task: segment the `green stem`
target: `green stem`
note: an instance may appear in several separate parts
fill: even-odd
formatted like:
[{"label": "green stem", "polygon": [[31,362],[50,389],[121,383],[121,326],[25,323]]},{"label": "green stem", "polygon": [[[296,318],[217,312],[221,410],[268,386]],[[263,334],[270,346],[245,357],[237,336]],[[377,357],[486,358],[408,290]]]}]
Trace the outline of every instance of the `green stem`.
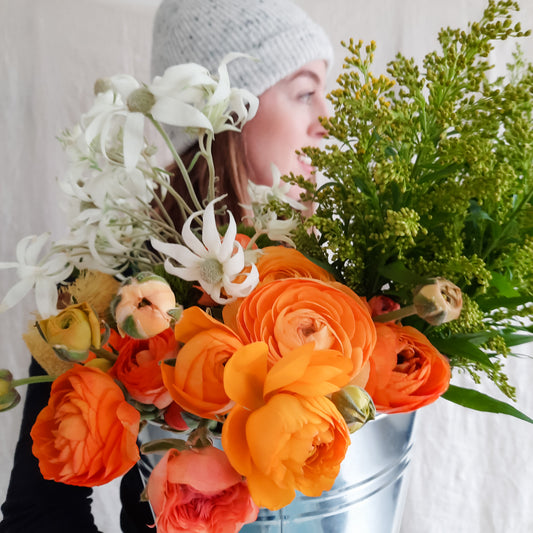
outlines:
[{"label": "green stem", "polygon": [[492,241],[490,245],[486,250],[482,258],[485,260],[496,247],[499,246],[499,243],[509,230],[511,226],[511,224],[520,213],[525,204],[529,203],[533,195],[533,187],[523,198],[521,202],[513,212],[503,227],[498,237]]},{"label": "green stem", "polygon": [[[166,182],[167,181],[159,177],[154,175],[152,179],[161,187],[166,189],[167,193],[171,195],[176,201],[182,213],[182,216],[185,218],[190,215],[193,211],[188,205],[184,199],[177,193],[173,187]],[[185,217],[185,212],[187,214]]]},{"label": "green stem", "polygon": [[373,317],[374,322],[379,322],[383,323],[400,320],[400,319],[417,314],[416,309],[414,305],[410,305],[388,313],[386,313]]},{"label": "green stem", "polygon": [[104,349],[97,349],[93,347],[91,347],[91,352],[93,352],[98,358],[102,358],[112,363],[115,363],[118,357],[117,355]]},{"label": "green stem", "polygon": [[18,379],[11,382],[11,386],[15,388],[19,386],[37,383],[46,383],[53,382],[57,376],[45,375],[47,376],[36,376]]},{"label": "green stem", "polygon": [[208,169],[209,178],[208,187],[208,194],[207,201],[210,202],[215,199],[215,171],[213,159],[212,154],[212,148],[213,134],[209,131],[206,136],[206,140],[205,145],[200,138],[200,146],[201,152],[206,161]]},{"label": "green stem", "polygon": [[203,209],[195,191],[186,168],[167,134],[157,120],[156,120],[149,114],[148,117],[167,145],[179,169],[186,186],[195,208],[200,211]]}]

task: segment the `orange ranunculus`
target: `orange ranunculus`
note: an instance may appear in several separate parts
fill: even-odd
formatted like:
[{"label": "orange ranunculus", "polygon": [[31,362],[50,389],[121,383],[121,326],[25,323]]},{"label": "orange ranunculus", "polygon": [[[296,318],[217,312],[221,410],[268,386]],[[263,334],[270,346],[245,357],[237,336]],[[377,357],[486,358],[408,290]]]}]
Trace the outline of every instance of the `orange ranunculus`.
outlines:
[{"label": "orange ranunculus", "polygon": [[175,358],[177,353],[177,343],[174,337],[174,332],[170,327],[161,333],[146,340],[140,340],[129,338],[120,347],[118,357],[111,372],[125,387],[133,399],[141,403],[152,404],[161,409],[169,405],[172,399],[162,380],[160,363],[165,360]]},{"label": "orange ranunculus", "polygon": [[236,402],[223,426],[222,435],[223,447],[233,467],[246,478],[254,502],[275,511],[293,501],[296,489],[308,496],[318,496],[333,485],[350,441],[348,428],[342,416],[325,394],[338,390],[348,382],[350,363],[333,350],[315,350],[311,343],[295,349],[268,369],[268,347],[263,341],[242,346],[227,363],[224,376],[224,383],[229,396]]},{"label": "orange ranunculus", "polygon": [[263,253],[256,264],[259,272],[260,282],[270,282],[278,279],[293,278],[311,278],[326,281],[334,281],[334,276],[330,273],[307,258],[300,252],[294,249],[281,246],[272,246],[261,249]]},{"label": "orange ranunculus", "polygon": [[371,312],[371,316],[373,317],[388,313],[400,309],[400,304],[396,302],[389,297],[382,295],[378,295],[371,298],[368,302]]},{"label": "orange ranunculus", "polygon": [[236,316],[236,329],[244,342],[265,341],[269,347],[269,363],[272,364],[294,348],[309,342],[314,342],[317,349],[332,349],[340,352],[353,362],[352,377],[360,373],[368,360],[375,344],[375,327],[365,302],[347,288],[340,289],[337,285],[312,279],[295,278],[274,281],[256,289],[242,301]]},{"label": "orange ranunculus", "polygon": [[126,402],[122,391],[111,376],[98,369],[76,365],[53,381],[49,403],[39,414],[31,431],[33,442],[32,451],[39,461],[39,466],[43,477],[71,485],[88,486],[102,485],[122,475],[135,465],[139,458],[139,453],[136,441],[139,429],[140,415],[136,409]]},{"label": "orange ranunculus", "polygon": [[[272,246],[261,249],[262,253],[256,264],[259,274],[259,286],[275,280],[291,278],[310,278],[325,281],[334,281],[334,276],[324,269],[305,257],[302,253],[294,249],[283,246]],[[224,306],[223,312],[224,322],[229,326],[236,330],[236,314],[243,298],[241,298]]]},{"label": "orange ranunculus", "polygon": [[433,402],[448,389],[451,373],[449,362],[429,341],[424,335],[414,328],[391,323],[381,324],[377,323],[377,345],[370,360],[370,374],[366,389],[371,396],[378,411],[392,413],[412,411]]},{"label": "orange ranunculus", "polygon": [[168,451],[155,467],[150,476],[147,486],[147,494],[155,514],[158,533],[237,533],[244,524],[256,521],[258,508],[250,497],[246,482],[231,466],[224,452],[214,447],[206,447],[180,451],[173,449]]},{"label": "orange ranunculus", "polygon": [[189,429],[188,425],[185,421],[183,417],[183,409],[177,404],[175,402],[171,402],[167,409],[165,410],[164,415],[164,420],[167,426],[177,431],[185,431]]},{"label": "orange ranunculus", "polygon": [[161,369],[164,383],[173,399],[177,403],[185,410],[204,418],[217,419],[217,415],[221,415],[227,413],[233,404],[224,391],[223,379],[224,367],[227,361],[242,344],[239,338],[232,330],[197,307],[192,307],[185,310],[175,328],[175,336],[178,342],[183,342],[176,359],[174,367],[163,363]]}]

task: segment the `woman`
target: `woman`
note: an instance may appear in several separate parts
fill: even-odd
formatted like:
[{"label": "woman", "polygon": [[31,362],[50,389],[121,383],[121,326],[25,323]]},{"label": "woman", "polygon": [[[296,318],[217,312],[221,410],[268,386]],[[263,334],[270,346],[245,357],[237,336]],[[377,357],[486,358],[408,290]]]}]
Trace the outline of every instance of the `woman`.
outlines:
[{"label": "woman", "polygon": [[[255,117],[244,126],[242,133],[226,132],[217,136],[212,150],[218,179],[218,193],[228,193],[227,206],[237,217],[243,213],[240,203],[247,203],[247,179],[266,186],[272,183],[271,163],[275,164],[282,174],[293,173],[311,178],[313,170],[296,151],[305,146],[316,146],[325,133],[317,118],[327,114],[325,94],[326,73],[334,59],[331,44],[323,29],[315,23],[297,6],[286,0],[265,1],[255,0],[248,2],[240,0],[164,0],[158,9],[154,25],[152,55],[152,76],[161,75],[171,65],[192,62],[201,64],[214,73],[224,56],[235,51],[248,56],[233,60],[228,66],[232,86],[247,89],[259,98],[259,109]],[[174,145],[186,162],[191,161],[198,149],[183,130],[172,128],[169,133]],[[206,197],[207,169],[200,165],[195,168],[192,178],[200,198]],[[188,197],[185,187],[175,178],[175,187],[184,197]],[[175,218],[179,220],[179,213],[169,202],[168,206]]]},{"label": "woman", "polygon": [[[228,208],[237,216],[242,212],[239,204],[247,202],[246,187],[248,179],[260,184],[270,184],[272,179],[270,166],[273,162],[283,175],[292,172],[311,178],[313,169],[295,151],[302,147],[317,144],[324,134],[317,117],[327,114],[324,93],[326,71],[332,60],[332,48],[324,31],[303,12],[287,0],[163,0],[155,19],[152,58],[152,74],[159,75],[170,65],[189,62],[199,63],[214,73],[223,56],[231,52],[239,52],[254,57],[236,59],[228,65],[232,86],[246,88],[259,97],[260,103],[258,114],[244,128],[242,134],[224,133],[215,139],[213,152],[218,182],[218,194],[228,193]],[[31,386],[28,392],[7,498],[2,508],[4,518],[0,525],[1,533],[69,531],[93,533],[97,531],[90,509],[91,489],[64,485],[43,479],[31,451],[30,429],[39,411],[47,404],[50,387],[45,384]],[[138,470],[134,468],[124,476],[121,488],[122,507],[121,524],[123,532],[149,532],[154,521],[147,504],[140,504],[141,483]],[[190,160],[197,148],[183,131],[173,130],[170,136],[185,160]],[[197,165],[191,175],[199,196],[204,196],[206,170]],[[34,360],[30,371],[32,375],[44,373]],[[176,188],[181,192],[179,177],[174,177]],[[177,228],[183,222],[175,211]]]}]

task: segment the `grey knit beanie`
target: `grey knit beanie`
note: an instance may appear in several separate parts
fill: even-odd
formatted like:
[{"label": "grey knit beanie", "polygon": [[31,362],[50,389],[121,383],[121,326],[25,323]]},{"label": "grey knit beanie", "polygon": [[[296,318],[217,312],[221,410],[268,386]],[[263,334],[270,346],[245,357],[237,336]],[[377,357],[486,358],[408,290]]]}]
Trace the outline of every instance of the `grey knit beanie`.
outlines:
[{"label": "grey knit beanie", "polygon": [[[210,72],[215,73],[223,57],[230,52],[242,52],[259,60],[240,58],[229,63],[228,69],[232,86],[246,89],[257,96],[310,61],[324,59],[330,67],[333,60],[333,49],[325,31],[308,16],[304,11],[289,0],[162,0],[154,20],[151,67],[152,76],[161,75],[169,66],[190,62],[197,63],[207,68]],[[178,131],[173,131],[172,137],[179,152],[192,142],[178,137]]]}]

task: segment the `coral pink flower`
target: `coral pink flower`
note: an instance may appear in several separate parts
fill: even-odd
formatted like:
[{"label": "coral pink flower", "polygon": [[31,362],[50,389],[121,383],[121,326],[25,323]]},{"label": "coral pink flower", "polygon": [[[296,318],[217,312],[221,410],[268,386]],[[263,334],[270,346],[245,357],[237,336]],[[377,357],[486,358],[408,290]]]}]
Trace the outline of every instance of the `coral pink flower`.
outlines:
[{"label": "coral pink flower", "polygon": [[230,464],[224,452],[214,447],[207,447],[179,451],[175,449],[169,450],[153,470],[147,485],[147,494],[155,514],[158,533],[237,533],[245,523],[253,522],[257,518],[258,508],[252,500],[246,483]]}]

